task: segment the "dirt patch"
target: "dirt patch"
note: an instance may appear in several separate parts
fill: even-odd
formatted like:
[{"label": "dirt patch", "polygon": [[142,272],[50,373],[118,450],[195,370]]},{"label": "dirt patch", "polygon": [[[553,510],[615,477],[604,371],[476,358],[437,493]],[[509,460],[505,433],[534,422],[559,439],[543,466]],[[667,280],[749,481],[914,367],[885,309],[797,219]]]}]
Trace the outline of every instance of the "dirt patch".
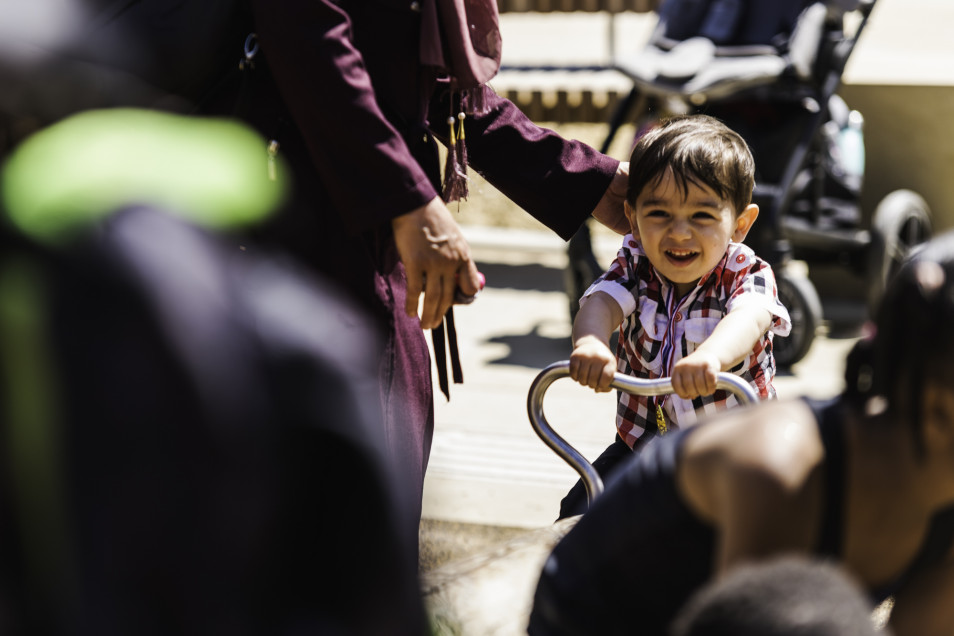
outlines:
[{"label": "dirt patch", "polygon": [[420,568],[423,573],[456,560],[479,552],[527,533],[527,529],[494,526],[428,519],[422,519],[420,529]]}]

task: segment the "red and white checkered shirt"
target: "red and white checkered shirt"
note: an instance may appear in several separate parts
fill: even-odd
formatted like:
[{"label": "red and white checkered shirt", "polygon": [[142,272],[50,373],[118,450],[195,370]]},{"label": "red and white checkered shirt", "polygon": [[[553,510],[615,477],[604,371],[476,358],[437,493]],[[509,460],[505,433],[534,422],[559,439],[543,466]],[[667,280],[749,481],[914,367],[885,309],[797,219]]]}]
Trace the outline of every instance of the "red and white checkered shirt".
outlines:
[{"label": "red and white checkered shirt", "polygon": [[[683,298],[677,298],[674,287],[657,273],[637,240],[631,235],[627,235],[614,263],[585,293],[580,302],[584,303],[587,296],[598,291],[606,292],[619,303],[624,315],[617,349],[618,371],[633,377],[651,379],[670,376],[675,363],[695,350],[712,332],[720,320],[733,309],[754,304],[768,310],[774,317],[769,331],[762,336],[746,359],[730,371],[748,381],[762,400],[776,396],[772,383],[776,369],[772,348],[773,334],[787,336],[791,329],[790,317],[786,309],[779,301],[774,273],[768,263],[757,257],[751,249],[741,243],[730,243],[725,256],[716,267],[700,280],[695,289]],[[676,428],[697,422],[697,411],[707,415],[738,405],[738,400],[733,394],[720,390],[711,395],[688,400],[673,395],[653,397],[633,395],[620,391],[616,425],[620,436],[635,451],[653,437],[644,433],[656,430],[656,405],[663,407],[668,426]]]}]

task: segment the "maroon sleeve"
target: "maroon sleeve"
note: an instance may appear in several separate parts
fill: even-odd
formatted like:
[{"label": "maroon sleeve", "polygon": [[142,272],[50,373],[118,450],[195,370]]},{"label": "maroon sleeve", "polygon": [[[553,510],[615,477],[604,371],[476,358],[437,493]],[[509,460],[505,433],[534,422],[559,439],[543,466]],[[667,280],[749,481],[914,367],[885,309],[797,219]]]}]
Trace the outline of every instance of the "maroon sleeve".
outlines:
[{"label": "maroon sleeve", "polygon": [[329,0],[253,0],[258,40],[285,101],[307,144],[318,173],[349,230],[357,232],[373,228],[426,203],[437,195],[424,171],[411,155],[399,133],[388,123],[377,104],[371,82],[361,55],[353,43],[350,20],[345,12]]},{"label": "maroon sleeve", "polygon": [[[488,113],[480,116],[468,116],[465,126],[468,164],[511,200],[565,239],[569,239],[594,209],[610,184],[620,162],[581,142],[565,139],[553,131],[537,126],[510,101],[487,91]],[[432,112],[446,113],[450,107],[448,91],[444,89],[432,102]],[[442,126],[434,126],[435,135],[443,140],[446,136]],[[431,122],[441,119],[432,117]]]}]

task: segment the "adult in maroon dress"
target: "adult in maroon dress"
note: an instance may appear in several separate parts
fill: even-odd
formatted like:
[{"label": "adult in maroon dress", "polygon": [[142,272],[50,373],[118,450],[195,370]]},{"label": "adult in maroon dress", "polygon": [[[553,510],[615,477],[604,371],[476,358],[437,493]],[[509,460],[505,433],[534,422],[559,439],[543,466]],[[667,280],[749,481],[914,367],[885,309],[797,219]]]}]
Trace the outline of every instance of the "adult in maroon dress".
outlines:
[{"label": "adult in maroon dress", "polygon": [[[456,111],[448,85],[439,81],[442,70],[421,63],[422,19],[433,0],[252,0],[255,31],[264,63],[256,59],[255,80],[242,107],[247,117],[265,134],[276,139],[295,176],[295,200],[258,238],[276,242],[330,277],[362,302],[385,332],[386,344],[380,355],[380,399],[386,444],[410,480],[418,513],[433,429],[433,397],[429,356],[422,330],[438,326],[451,303],[455,285],[467,293],[477,292],[477,271],[458,225],[439,196],[441,171],[436,136],[447,130],[447,117]],[[469,164],[519,205],[567,240],[591,213],[607,225],[626,230],[621,205],[627,167],[581,143],[569,141],[530,122],[512,103],[488,92],[487,114],[468,116],[465,124]],[[418,317],[418,299],[423,293],[423,305]]]}]

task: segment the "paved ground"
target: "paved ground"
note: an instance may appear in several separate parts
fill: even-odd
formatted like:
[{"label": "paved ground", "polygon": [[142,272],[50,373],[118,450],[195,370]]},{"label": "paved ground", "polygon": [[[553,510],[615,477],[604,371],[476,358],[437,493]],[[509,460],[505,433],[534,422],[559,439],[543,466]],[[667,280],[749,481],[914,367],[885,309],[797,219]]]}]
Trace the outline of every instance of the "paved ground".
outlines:
[{"label": "paved ground", "polygon": [[[424,498],[424,541],[441,541],[439,534],[464,536],[472,525],[499,528],[540,528],[554,521],[561,497],[576,479],[576,474],[538,439],[530,427],[525,405],[531,382],[547,364],[568,358],[570,325],[561,277],[566,255],[559,239],[532,231],[464,227],[489,284],[474,304],[456,310],[465,384],[452,386],[449,403],[439,396],[436,408],[436,431]],[[776,384],[781,397],[805,394],[824,396],[838,392],[842,386],[843,359],[858,332],[861,306],[828,302],[825,313],[839,321],[826,323],[828,334],[819,336],[806,358],[778,378]],[[596,394],[565,379],[557,381],[545,395],[545,415],[554,428],[591,460],[612,440],[614,432],[614,394]],[[615,253],[615,243],[599,242],[597,251],[604,263]]]}]

